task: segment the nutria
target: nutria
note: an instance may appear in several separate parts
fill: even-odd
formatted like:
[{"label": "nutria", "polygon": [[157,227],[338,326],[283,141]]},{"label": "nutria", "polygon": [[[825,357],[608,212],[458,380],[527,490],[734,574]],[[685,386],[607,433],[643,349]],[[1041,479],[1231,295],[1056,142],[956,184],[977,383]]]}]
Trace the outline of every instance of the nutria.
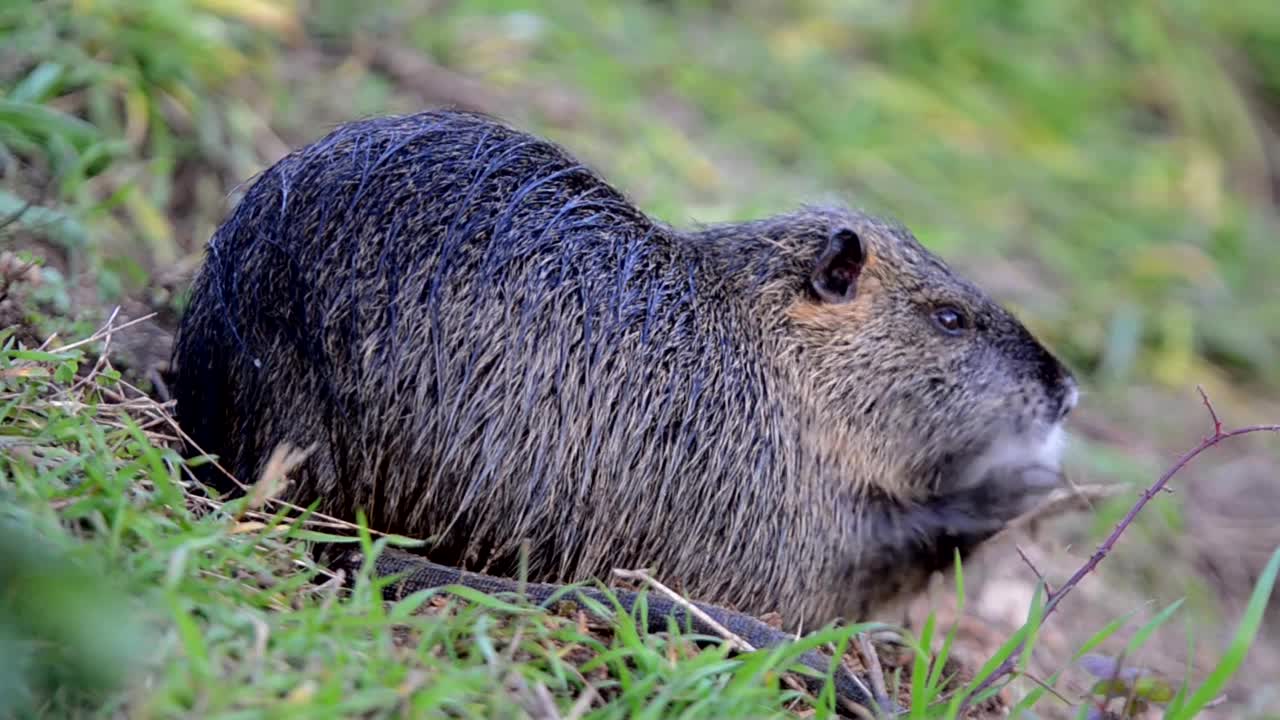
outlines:
[{"label": "nutria", "polygon": [[175,347],[177,416],[194,442],[242,480],[254,479],[274,446],[283,442],[317,449],[296,472],[286,498],[349,519],[361,508],[376,529],[434,539],[427,553],[437,563],[501,575],[512,573],[526,542],[528,579],[546,583],[606,577],[613,567],[648,567],[695,598],[757,615],[777,611],[789,628],[815,628],[837,619],[875,619],[1026,510],[1058,481],[1061,426],[1077,400],[1074,376],[1012,314],[922,246],[906,227],[843,207],[809,206],[765,219],[680,230],[647,216],[614,187],[559,146],[486,116],[455,110],[353,121],[278,161],[255,180],[208,245],[206,262],[194,281]]}]

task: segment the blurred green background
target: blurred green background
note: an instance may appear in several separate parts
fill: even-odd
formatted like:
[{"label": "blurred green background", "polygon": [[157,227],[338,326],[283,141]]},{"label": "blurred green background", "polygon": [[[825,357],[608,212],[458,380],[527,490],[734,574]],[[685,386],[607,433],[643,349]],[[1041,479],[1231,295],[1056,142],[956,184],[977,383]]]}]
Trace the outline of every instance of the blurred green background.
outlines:
[{"label": "blurred green background", "polygon": [[1157,382],[1175,388],[1217,377],[1273,389],[1280,381],[1280,302],[1275,201],[1280,192],[1275,124],[1280,108],[1280,4],[1268,1],[1062,2],[643,2],[613,3],[417,2],[353,3],[346,0],[14,0],[0,14],[5,36],[0,134],[6,183],[0,211],[22,205],[36,188],[39,207],[23,223],[50,222],[45,235],[68,249],[72,267],[97,269],[104,299],[145,286],[152,273],[192,259],[226,210],[228,193],[286,150],[349,118],[450,103],[478,106],[555,137],[602,169],[649,211],[672,222],[749,217],[832,196],[900,218],[951,261],[977,272],[1078,368],[1099,383]]},{"label": "blurred green background", "polygon": [[[342,0],[7,0],[0,16],[0,251],[41,261],[38,303],[2,320],[67,332],[92,327],[118,302],[160,311],[161,330],[171,329],[189,273],[244,182],[285,153],[352,118],[453,104],[488,111],[558,140],[600,170],[650,213],[672,223],[750,218],[815,200],[839,200],[904,221],[929,246],[992,290],[1068,361],[1087,383],[1074,459],[1086,478],[1141,481],[1206,429],[1194,385],[1205,385],[1234,422],[1280,416],[1280,1],[1153,0],[1139,3],[855,0],[536,3],[487,0],[359,3]],[[1233,524],[1234,484],[1200,497],[1218,513],[1198,524],[1185,497],[1169,497],[1139,531],[1148,543],[1114,561],[1142,598],[1165,589],[1194,594],[1204,613],[1225,612],[1227,590],[1204,589],[1204,564],[1214,569],[1213,528]],[[1276,515],[1274,464],[1263,464],[1254,507]],[[1151,550],[1171,547],[1175,564],[1160,566]],[[1275,461],[1276,452],[1251,447],[1239,453]],[[168,353],[162,337],[141,355]]]}]

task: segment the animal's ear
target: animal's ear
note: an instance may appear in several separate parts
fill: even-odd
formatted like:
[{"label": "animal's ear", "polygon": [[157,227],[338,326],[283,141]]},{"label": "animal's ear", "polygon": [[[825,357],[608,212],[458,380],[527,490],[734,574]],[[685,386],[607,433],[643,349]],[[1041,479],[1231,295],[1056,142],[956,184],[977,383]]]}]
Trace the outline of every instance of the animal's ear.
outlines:
[{"label": "animal's ear", "polygon": [[853,229],[841,227],[834,230],[828,238],[826,246],[818,259],[810,278],[811,287],[820,300],[830,303],[843,303],[852,300],[856,296],[857,280],[866,260],[865,248],[861,239]]}]

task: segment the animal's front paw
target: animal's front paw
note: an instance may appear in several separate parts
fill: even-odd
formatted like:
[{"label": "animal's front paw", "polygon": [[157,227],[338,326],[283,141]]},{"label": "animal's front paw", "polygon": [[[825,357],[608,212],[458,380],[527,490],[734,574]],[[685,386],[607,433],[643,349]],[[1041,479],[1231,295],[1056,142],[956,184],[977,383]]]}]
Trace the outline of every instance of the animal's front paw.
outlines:
[{"label": "animal's front paw", "polygon": [[978,485],[936,496],[928,502],[940,525],[951,535],[979,538],[995,534],[1016,518],[1032,510],[1045,500],[1050,493],[1059,486],[1058,475],[1051,479],[1044,473],[1010,473],[991,477]]},{"label": "animal's front paw", "polygon": [[1014,471],[994,475],[984,484],[983,489],[992,511],[1002,522],[1006,524],[1033,510],[1044,502],[1051,493],[1064,485],[1062,472],[1039,467],[1029,469]]}]

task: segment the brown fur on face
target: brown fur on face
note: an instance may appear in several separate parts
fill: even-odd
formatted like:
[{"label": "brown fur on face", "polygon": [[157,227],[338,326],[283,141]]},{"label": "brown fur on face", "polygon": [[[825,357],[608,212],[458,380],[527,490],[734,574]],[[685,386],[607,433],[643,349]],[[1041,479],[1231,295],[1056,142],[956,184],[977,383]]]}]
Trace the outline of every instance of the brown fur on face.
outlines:
[{"label": "brown fur on face", "polygon": [[[380,530],[439,539],[430,552],[434,560],[494,572],[512,571],[522,544],[528,541],[530,579],[555,582],[605,576],[612,567],[648,566],[700,599],[815,627],[835,617],[867,617],[985,539],[1041,491],[1034,466],[1057,467],[1050,438],[1075,400],[1072,377],[1013,317],[930,254],[904,228],[843,208],[809,208],[763,220],[680,231],[652,220],[561,148],[475,114],[435,112],[351,123],[280,161],[258,178],[213,239],[176,342],[178,417],[194,440],[245,480],[253,478],[277,442],[319,446],[300,471],[289,499],[350,519],[360,507]],[[935,319],[942,305],[956,306],[972,324],[967,332],[948,334]]]}]

